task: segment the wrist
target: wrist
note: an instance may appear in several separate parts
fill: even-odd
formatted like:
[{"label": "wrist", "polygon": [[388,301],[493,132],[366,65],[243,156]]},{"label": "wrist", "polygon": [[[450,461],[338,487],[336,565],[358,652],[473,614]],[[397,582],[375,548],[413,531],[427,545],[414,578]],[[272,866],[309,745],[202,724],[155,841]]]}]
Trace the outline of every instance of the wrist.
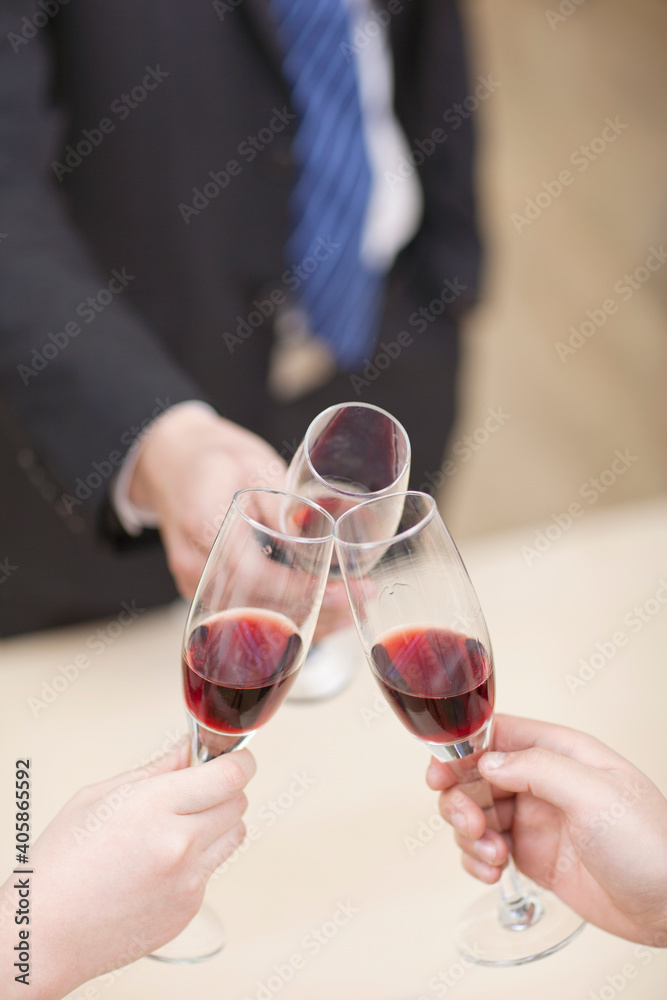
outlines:
[{"label": "wrist", "polygon": [[[67,975],[67,948],[54,952],[51,943],[54,927],[44,925],[50,923],[39,910],[35,909],[28,925],[16,925],[14,920],[6,919],[0,923],[0,981],[3,985],[2,1000],[20,1000],[29,994],[30,1000],[59,1000],[79,984]],[[16,891],[11,877],[0,890],[0,897],[12,904]],[[30,987],[26,993],[26,984]]]},{"label": "wrist", "polygon": [[219,433],[220,419],[213,409],[206,404],[196,401],[176,405],[159,416],[147,429],[143,437],[128,489],[129,500],[136,507],[154,514],[159,514],[160,495],[163,491],[171,469],[177,474],[192,451],[193,440],[200,442],[209,436]]}]

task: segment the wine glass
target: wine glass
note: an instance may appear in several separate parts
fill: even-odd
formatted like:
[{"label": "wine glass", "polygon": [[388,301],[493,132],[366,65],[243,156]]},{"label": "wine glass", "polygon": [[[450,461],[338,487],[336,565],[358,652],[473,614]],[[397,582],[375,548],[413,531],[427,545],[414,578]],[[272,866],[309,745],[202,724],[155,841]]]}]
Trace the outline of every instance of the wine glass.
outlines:
[{"label": "wine glass", "polygon": [[[184,632],[182,660],[184,693],[192,737],[191,764],[203,764],[219,755],[242,748],[276,712],[296,678],[312,638],[326,584],[333,544],[331,516],[316,504],[282,491],[267,489],[244,489],[235,494],[207,561],[190,608]],[[225,945],[222,926],[218,918],[204,907],[183,933],[151,956],[169,962],[195,962],[214,955]],[[278,527],[285,512],[292,530],[286,531]]]},{"label": "wine glass", "polygon": [[[409,438],[403,426],[388,412],[374,405],[358,402],[348,402],[328,407],[312,421],[290,464],[287,474],[286,489],[292,493],[313,500],[337,518],[363,500],[398,492],[406,488],[409,476],[411,455]],[[334,558],[331,572],[338,571]]]},{"label": "wine glass", "polygon": [[[405,492],[397,496],[368,501],[345,513],[333,528],[336,550],[358,632],[373,674],[389,704],[405,727],[438,759],[449,764],[469,795],[485,810],[490,828],[501,831],[490,787],[477,771],[477,760],[491,743],[495,687],[493,659],[488,632],[480,605],[460,555],[439,514],[434,499],[425,493]],[[484,965],[518,965],[547,955],[566,945],[583,927],[582,920],[557,897],[525,882],[510,857],[501,877],[500,890],[487,893],[465,912],[456,937],[460,949],[471,961]],[[402,509],[390,534],[384,529],[390,518],[396,518],[397,501]]]},{"label": "wine glass", "polygon": [[[311,499],[337,518],[363,500],[398,492],[407,488],[410,470],[411,449],[408,435],[399,421],[386,411],[374,405],[358,402],[347,402],[329,407],[314,418],[292,460],[287,473],[286,488],[292,493]],[[344,687],[353,675],[355,663],[343,647],[339,637],[335,633],[324,641],[313,646],[291,698],[297,700],[312,700],[330,697]],[[334,552],[329,576],[332,582],[341,579],[337,560]],[[394,526],[390,519],[386,531],[391,531]]]}]

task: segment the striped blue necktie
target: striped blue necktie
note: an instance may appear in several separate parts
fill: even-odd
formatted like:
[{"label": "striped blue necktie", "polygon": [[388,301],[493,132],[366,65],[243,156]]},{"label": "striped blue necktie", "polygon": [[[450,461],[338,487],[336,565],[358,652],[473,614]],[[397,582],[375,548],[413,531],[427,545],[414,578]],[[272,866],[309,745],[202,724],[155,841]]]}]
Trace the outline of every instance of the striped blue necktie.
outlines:
[{"label": "striped blue necktie", "polygon": [[371,188],[371,170],[366,150],[355,63],[351,55],[349,19],[343,0],[271,0],[271,9],[276,20],[284,54],[283,73],[291,89],[292,105],[300,120],[292,149],[299,170],[291,202],[292,232],[286,249],[290,265],[304,264],[302,272],[307,275],[300,288],[300,302],[307,315],[312,333],[326,342],[342,369],[352,370],[367,357],[374,344],[378,323],[383,277],[361,263],[360,248]]}]

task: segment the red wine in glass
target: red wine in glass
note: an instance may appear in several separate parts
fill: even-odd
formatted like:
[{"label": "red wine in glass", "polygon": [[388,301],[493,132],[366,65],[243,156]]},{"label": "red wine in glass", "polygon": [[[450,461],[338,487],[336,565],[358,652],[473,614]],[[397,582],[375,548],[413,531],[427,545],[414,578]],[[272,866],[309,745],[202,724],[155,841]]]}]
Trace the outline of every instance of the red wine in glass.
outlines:
[{"label": "red wine in glass", "polygon": [[[404,428],[387,412],[371,404],[347,402],[329,407],[312,421],[289,466],[287,482],[289,491],[309,499],[325,509],[335,520],[370,496],[402,489],[407,486],[410,464],[410,444]],[[331,560],[330,579],[341,577],[335,553]],[[331,675],[337,672],[344,678],[351,675],[339,667],[327,665],[325,660],[325,671]],[[308,527],[293,520],[298,528]]]},{"label": "red wine in glass", "polygon": [[[293,494],[266,488],[239,490],[234,496],[204,568],[187,618],[182,646],[183,687],[192,737],[191,764],[199,766],[243,747],[276,712],[296,677],[312,638],[323,597],[331,557],[333,520],[327,513]],[[152,955],[160,960],[178,963],[200,961],[219,953],[226,938],[216,914],[200,912],[183,933]],[[299,516],[305,524],[281,526],[285,510]]]},{"label": "red wine in glass", "polygon": [[198,722],[217,732],[234,735],[252,732],[265,724],[279,707],[296,676],[303,652],[302,640],[294,624],[283,615],[265,610],[242,608],[223,611],[200,623],[192,632],[185,647],[183,658],[184,693],[188,709]]},{"label": "red wine in glass", "polygon": [[[376,493],[384,490],[395,481],[405,457],[403,453],[406,449],[403,431],[393,418],[374,407],[351,404],[346,404],[337,409],[332,407],[333,415],[313,441],[309,441],[309,455],[312,468],[321,479],[342,491],[357,493]],[[372,448],[359,448],[358,444],[367,440],[372,442]]]},{"label": "red wine in glass", "polygon": [[[335,520],[348,510],[355,506],[369,491],[360,484],[338,477],[331,477],[330,482],[333,488],[339,489],[349,495],[328,495],[320,489],[317,483],[305,488],[303,492],[308,494],[308,498],[317,504],[332,516]],[[311,523],[316,515],[312,509],[305,507],[292,517],[292,523],[305,532],[309,531]]]},{"label": "red wine in glass", "polygon": [[[411,491],[367,500],[341,516],[334,526],[336,549],[359,635],[375,676],[398,719],[439,760],[446,763],[465,793],[486,812],[488,827],[501,832],[491,787],[477,771],[477,759],[490,746],[494,701],[494,669],[488,630],[475,592],[456,546],[441,518],[433,498],[424,493]],[[490,966],[522,964],[557,951],[581,930],[581,919],[556,897],[547,900],[523,882],[510,858],[500,877],[500,897],[485,898],[467,908],[457,931],[458,946],[470,961]]]},{"label": "red wine in glass", "polygon": [[389,703],[401,721],[414,736],[429,743],[447,744],[464,740],[480,731],[491,717],[494,703],[494,677],[490,659],[483,645],[476,640],[442,627],[430,626],[404,626],[391,629],[378,639],[370,652],[375,675]]}]

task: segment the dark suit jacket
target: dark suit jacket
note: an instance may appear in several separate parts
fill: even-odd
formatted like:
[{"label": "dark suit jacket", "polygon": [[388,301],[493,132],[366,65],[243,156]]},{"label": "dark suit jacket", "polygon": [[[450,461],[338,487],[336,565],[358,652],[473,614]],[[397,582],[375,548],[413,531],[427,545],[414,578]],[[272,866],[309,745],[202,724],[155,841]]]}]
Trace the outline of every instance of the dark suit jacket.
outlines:
[{"label": "dark suit jacket", "polygon": [[[271,405],[263,392],[271,334],[270,318],[230,353],[228,334],[282,282],[289,198],[294,176],[290,147],[296,126],[268,13],[262,0],[211,4],[202,0],[117,0],[107,3],[3,0],[0,17],[0,348],[2,537],[0,541],[0,635],[118,611],[121,600],[155,604],[174,595],[160,547],[130,542],[123,552],[108,512],[107,482],[142,425],[163,407],[190,398],[207,398],[225,415],[279,443],[309,414]],[[452,335],[457,314],[474,296],[479,256],[472,197],[472,135],[470,119],[462,118],[419,169],[427,209],[418,235],[399,260],[388,300],[398,296],[400,317],[383,332],[404,326],[409,312],[438,295],[446,278],[457,278],[467,289],[427,331],[432,343]],[[443,125],[443,113],[470,92],[455,0],[404,0],[401,12],[390,16],[396,78],[396,109],[411,143]],[[455,353],[441,375],[443,393],[450,393]]]}]

